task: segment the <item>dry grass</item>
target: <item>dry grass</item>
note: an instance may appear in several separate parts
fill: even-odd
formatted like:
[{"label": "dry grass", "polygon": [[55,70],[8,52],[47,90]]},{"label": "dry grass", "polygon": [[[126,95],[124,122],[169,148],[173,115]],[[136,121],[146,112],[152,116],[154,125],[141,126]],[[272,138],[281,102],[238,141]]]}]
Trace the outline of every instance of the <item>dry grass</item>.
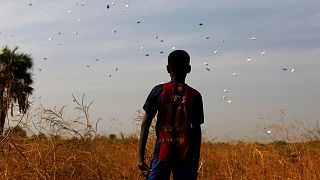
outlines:
[{"label": "dry grass", "polygon": [[203,166],[200,170],[200,177],[205,177],[205,179],[286,179],[320,179],[320,142],[305,142],[307,143],[281,144],[283,143],[259,144],[258,143],[218,144],[204,143],[202,149]]},{"label": "dry grass", "polygon": [[[143,179],[136,165],[136,159],[137,139],[133,137],[122,139],[111,139],[103,136],[84,140],[74,138],[70,139],[63,139],[56,137],[47,138],[34,136],[30,138],[12,136],[1,144],[0,165],[0,179]],[[204,142],[202,146],[201,159],[199,171],[199,179],[320,179],[320,142],[291,143],[277,142],[269,144],[247,143],[239,143],[235,144]],[[148,150],[148,159],[150,159],[151,149]]]},{"label": "dry grass", "polygon": [[[42,108],[40,112],[40,122],[31,121],[21,119],[17,125],[23,125],[24,129],[17,126],[8,129],[5,135],[0,137],[0,179],[144,179],[137,167],[136,158],[138,140],[136,136],[126,137],[122,136],[119,140],[115,135],[102,136],[97,133],[98,120],[94,130],[89,117],[89,106],[85,105],[83,96],[82,101],[78,102],[74,97],[77,108],[84,116],[66,121],[63,114],[63,108],[53,110]],[[212,142],[204,140],[202,144],[199,172],[199,179],[309,179],[320,179],[320,130],[319,126],[311,130],[305,129],[305,133],[298,133],[284,123],[283,112],[280,117],[280,126],[271,125],[258,130],[269,139],[270,143],[232,142],[226,143]],[[149,163],[153,150],[154,136],[154,129],[152,129],[147,149],[146,158]],[[139,110],[135,123],[141,122],[142,115]],[[272,129],[273,134],[266,135],[265,131]],[[36,129],[35,133],[31,133],[29,129]],[[291,132],[297,136],[292,138]],[[304,129],[300,127],[295,126],[296,129]],[[79,130],[78,124],[83,126]],[[302,138],[303,134],[307,135]],[[25,130],[29,130],[27,134]]]}]

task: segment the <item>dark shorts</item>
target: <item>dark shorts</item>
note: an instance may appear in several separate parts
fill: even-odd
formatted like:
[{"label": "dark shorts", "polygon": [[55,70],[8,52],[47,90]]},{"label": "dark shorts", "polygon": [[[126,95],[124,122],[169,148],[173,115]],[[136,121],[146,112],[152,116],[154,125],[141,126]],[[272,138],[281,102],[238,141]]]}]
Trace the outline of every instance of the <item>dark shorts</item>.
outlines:
[{"label": "dark shorts", "polygon": [[171,172],[172,172],[174,180],[196,180],[197,176],[197,163],[196,163],[192,161],[176,163],[170,163],[167,161],[163,161],[155,159],[153,159],[150,164],[151,168],[151,170],[148,175],[147,178],[149,180],[169,180]]}]

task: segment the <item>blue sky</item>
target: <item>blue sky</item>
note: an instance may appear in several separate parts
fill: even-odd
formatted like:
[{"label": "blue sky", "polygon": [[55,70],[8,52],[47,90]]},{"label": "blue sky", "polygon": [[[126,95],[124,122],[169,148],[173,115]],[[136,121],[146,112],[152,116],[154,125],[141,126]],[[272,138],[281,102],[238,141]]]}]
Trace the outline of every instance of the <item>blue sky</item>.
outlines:
[{"label": "blue sky", "polygon": [[[131,122],[143,104],[152,87],[161,82],[170,81],[165,69],[167,57],[173,48],[187,50],[191,57],[192,70],[187,79],[187,83],[201,92],[203,97],[205,112],[204,137],[213,138],[228,135],[234,138],[244,138],[259,125],[266,123],[262,117],[270,116],[271,121],[277,121],[274,111],[286,109],[288,119],[298,119],[304,121],[318,121],[320,116],[319,108],[320,48],[320,0],[289,0],[273,1],[235,0],[171,1],[122,0],[115,1],[107,0],[86,0],[80,1],[70,0],[49,0],[45,1],[33,0],[3,0],[0,4],[0,46],[19,46],[21,51],[30,54],[34,60],[35,96],[42,98],[33,106],[60,107],[64,105],[73,113],[72,93],[79,98],[85,93],[87,102],[93,101],[91,112],[92,121],[102,118],[98,129],[107,134],[122,132],[130,133],[138,130]],[[206,70],[205,61],[211,71]],[[225,93],[226,88],[229,92]]]}]

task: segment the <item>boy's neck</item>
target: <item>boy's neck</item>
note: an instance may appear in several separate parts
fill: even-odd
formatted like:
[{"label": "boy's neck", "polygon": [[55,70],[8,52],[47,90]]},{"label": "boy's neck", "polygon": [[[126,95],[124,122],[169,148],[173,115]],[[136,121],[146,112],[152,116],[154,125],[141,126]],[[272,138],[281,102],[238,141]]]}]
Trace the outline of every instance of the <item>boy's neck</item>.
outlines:
[{"label": "boy's neck", "polygon": [[171,82],[178,83],[185,83],[185,78],[183,79],[179,79],[171,77]]}]

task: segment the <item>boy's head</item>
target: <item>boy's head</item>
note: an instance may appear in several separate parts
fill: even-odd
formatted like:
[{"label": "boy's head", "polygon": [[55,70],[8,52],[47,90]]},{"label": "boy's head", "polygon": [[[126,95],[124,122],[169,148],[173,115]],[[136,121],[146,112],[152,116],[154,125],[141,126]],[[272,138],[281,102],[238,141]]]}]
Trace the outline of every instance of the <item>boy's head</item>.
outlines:
[{"label": "boy's head", "polygon": [[172,75],[173,75],[178,79],[185,78],[187,73],[188,73],[191,71],[190,58],[189,54],[186,51],[182,50],[175,50],[169,54],[168,59],[167,71]]}]

